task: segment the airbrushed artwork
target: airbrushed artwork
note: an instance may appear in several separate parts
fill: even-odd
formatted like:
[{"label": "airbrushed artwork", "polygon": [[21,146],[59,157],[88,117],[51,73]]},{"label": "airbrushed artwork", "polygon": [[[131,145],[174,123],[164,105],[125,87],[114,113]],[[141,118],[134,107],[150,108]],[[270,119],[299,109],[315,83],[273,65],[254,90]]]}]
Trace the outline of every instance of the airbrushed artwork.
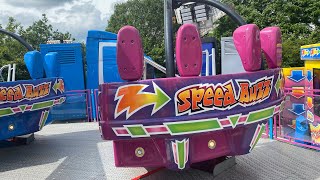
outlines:
[{"label": "airbrushed artwork", "polygon": [[64,91],[64,83],[63,79],[59,78],[49,78],[47,79],[23,81],[19,81],[0,83],[0,125],[8,128],[3,128],[0,132],[0,140],[3,140],[12,137],[26,134],[30,133],[35,132],[42,129],[46,125],[52,122],[52,120],[49,116],[49,114],[51,107],[62,104],[65,100]]}]

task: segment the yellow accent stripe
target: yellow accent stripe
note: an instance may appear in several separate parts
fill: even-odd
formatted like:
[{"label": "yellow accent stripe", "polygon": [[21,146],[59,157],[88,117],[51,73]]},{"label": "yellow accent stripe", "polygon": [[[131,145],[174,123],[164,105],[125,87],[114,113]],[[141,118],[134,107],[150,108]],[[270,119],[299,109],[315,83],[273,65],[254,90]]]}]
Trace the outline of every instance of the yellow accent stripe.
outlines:
[{"label": "yellow accent stripe", "polygon": [[313,44],[301,46],[301,48],[307,48],[316,47],[320,47],[320,43],[316,44]]}]

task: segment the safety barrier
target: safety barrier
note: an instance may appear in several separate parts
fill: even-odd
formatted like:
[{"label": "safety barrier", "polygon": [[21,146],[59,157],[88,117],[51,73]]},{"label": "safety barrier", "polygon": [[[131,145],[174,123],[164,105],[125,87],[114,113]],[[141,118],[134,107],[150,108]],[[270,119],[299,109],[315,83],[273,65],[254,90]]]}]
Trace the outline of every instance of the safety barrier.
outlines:
[{"label": "safety barrier", "polygon": [[320,90],[313,90],[301,88],[285,88],[285,99],[283,104],[283,108],[280,114],[274,118],[273,125],[273,133],[274,139],[296,145],[313,149],[320,150],[320,113],[319,109],[320,105]]},{"label": "safety barrier", "polygon": [[73,90],[71,91],[67,91],[66,94],[66,102],[61,105],[54,107],[51,112],[52,118],[56,121],[67,121],[80,120],[84,120],[89,122],[96,121],[95,116],[96,109],[95,108],[96,101],[95,100],[94,95],[92,90]]}]

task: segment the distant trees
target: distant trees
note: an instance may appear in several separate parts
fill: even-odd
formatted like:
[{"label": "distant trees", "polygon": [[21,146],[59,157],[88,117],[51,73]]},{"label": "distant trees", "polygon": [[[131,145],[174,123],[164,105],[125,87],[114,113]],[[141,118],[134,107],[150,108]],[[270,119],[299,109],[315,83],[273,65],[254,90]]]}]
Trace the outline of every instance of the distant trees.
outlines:
[{"label": "distant trees", "polygon": [[[25,28],[18,22],[12,17],[9,17],[7,25],[4,26],[0,25],[0,27],[6,30],[17,34],[23,37],[34,49],[39,50],[39,45],[42,43],[46,43],[47,40],[54,39],[71,39],[71,35],[69,32],[63,33],[57,30],[53,30],[52,25],[48,23],[48,20],[45,14],[43,14],[41,19],[35,22],[29,27]],[[29,79],[30,77],[23,60],[23,56],[27,51],[27,49],[14,39],[4,34],[0,34],[0,67],[6,64],[10,64],[15,63],[17,64],[16,76],[16,80]]]},{"label": "distant trees", "polygon": [[[112,32],[117,33],[120,28],[126,25],[130,25],[136,27],[139,31],[143,41],[143,45],[144,51],[147,55],[152,57],[157,63],[164,64],[164,19],[163,0],[129,0],[126,2],[116,4],[114,8],[114,12],[111,17],[105,30]],[[176,32],[179,26],[178,24],[174,24],[174,32]]]},{"label": "distant trees", "polygon": [[[316,43],[320,42],[320,0],[271,0],[221,0],[226,4],[236,11],[245,19],[247,23],[256,23],[261,29],[268,26],[278,26],[281,28],[283,37],[283,67],[290,67],[303,66],[303,61],[300,60],[299,50],[301,45]],[[162,63],[164,59],[163,3],[163,0],[130,0],[115,5],[115,10],[108,23],[106,30],[116,33],[122,26],[127,25],[135,26],[139,30],[143,40],[145,53],[155,59],[158,63]],[[218,25],[215,30],[208,34],[208,36],[213,36],[219,39],[223,36],[231,36],[237,26],[229,17],[225,16],[215,23]],[[179,26],[175,24],[174,33]]]},{"label": "distant trees", "polygon": [[[223,2],[229,5],[245,19],[247,23],[256,23],[261,29],[270,26],[278,26],[281,28],[283,39],[283,67],[296,67],[303,66],[303,61],[300,60],[300,46],[320,42],[320,1],[318,0],[275,0],[272,1],[268,0],[223,0]],[[229,17],[225,16],[217,22],[218,26],[210,35],[215,37],[230,36],[236,27],[236,25]]]}]

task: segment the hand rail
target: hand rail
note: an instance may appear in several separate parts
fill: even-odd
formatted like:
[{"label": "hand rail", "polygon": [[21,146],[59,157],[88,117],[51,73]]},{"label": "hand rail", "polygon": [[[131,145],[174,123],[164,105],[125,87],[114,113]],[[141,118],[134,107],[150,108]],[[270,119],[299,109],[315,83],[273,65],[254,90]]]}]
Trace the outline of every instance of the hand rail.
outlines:
[{"label": "hand rail", "polygon": [[[146,57],[144,57],[144,59],[145,63],[146,63],[152,66],[160,71],[164,73],[166,73],[166,68],[162,66],[154,61],[153,61],[150,59]],[[145,66],[144,79],[146,79],[146,68]],[[176,77],[181,77],[177,74],[175,74]]]}]

